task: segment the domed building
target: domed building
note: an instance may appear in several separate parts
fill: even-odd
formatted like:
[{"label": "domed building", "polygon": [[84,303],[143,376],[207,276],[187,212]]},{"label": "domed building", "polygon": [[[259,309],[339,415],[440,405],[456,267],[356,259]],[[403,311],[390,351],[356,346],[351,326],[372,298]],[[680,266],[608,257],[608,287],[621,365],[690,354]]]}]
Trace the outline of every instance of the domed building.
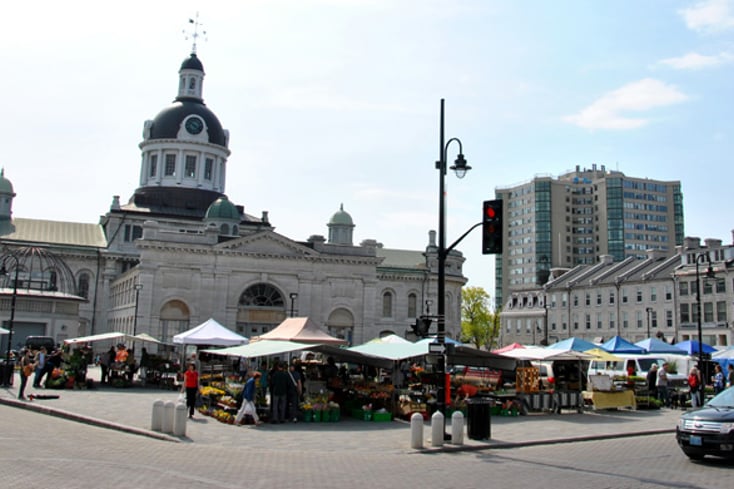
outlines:
[{"label": "domed building", "polygon": [[[290,315],[305,316],[351,343],[360,343],[385,333],[405,334],[418,317],[436,302],[437,250],[433,231],[424,250],[392,250],[369,238],[356,245],[352,242],[355,223],[342,204],[328,222],[328,240],[317,233],[302,242],[275,232],[265,209],[256,216],[246,212],[244,205],[231,202],[225,193],[227,169],[229,163],[229,133],[203,99],[204,67],[195,50],[179,66],[176,98],[143,126],[139,185],[127,202],[114,195],[110,207],[97,224],[47,221],[12,217],[13,184],[0,173],[0,240],[7,254],[29,245],[50,248],[71,270],[79,305],[76,325],[29,317],[21,310],[17,316],[15,342],[30,334],[52,336],[58,341],[70,337],[116,331],[133,334],[147,333],[168,343],[176,335],[211,318],[246,337],[256,336],[271,330]],[[451,338],[460,335],[460,293],[466,279],[462,273],[463,255],[453,250],[447,258],[446,332]],[[9,312],[8,290],[1,289],[0,316]],[[20,198],[30,198],[31,189],[20,189]]]}]

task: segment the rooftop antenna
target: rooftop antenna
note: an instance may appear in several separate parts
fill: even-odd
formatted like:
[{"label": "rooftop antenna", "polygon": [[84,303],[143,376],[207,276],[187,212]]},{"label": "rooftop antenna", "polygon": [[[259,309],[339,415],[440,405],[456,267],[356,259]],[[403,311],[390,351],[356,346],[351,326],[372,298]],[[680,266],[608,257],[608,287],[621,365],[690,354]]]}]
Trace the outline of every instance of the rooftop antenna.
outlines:
[{"label": "rooftop antenna", "polygon": [[203,27],[203,24],[199,20],[199,13],[197,12],[194,19],[190,18],[188,19],[188,23],[193,25],[192,30],[188,31],[185,28],[183,31],[186,40],[193,39],[192,50],[192,54],[196,54],[197,48],[197,40],[199,36],[204,36],[204,40],[208,40],[205,37],[207,33],[203,28],[199,33],[199,29]]}]

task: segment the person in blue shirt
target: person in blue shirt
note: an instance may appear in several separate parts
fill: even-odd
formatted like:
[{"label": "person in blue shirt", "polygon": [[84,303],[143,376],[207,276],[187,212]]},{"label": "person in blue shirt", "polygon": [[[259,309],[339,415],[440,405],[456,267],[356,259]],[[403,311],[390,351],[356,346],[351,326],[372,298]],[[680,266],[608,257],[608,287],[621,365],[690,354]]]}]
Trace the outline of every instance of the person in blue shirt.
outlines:
[{"label": "person in blue shirt", "polygon": [[246,415],[251,415],[256,425],[261,424],[255,405],[256,385],[256,381],[261,377],[261,373],[258,371],[251,371],[248,379],[245,384],[242,395],[243,398],[242,405],[235,418],[235,424],[240,424],[245,416]]},{"label": "person in blue shirt", "polygon": [[721,367],[718,363],[715,366],[715,372],[713,380],[714,393],[717,394],[723,391],[725,387],[725,378]]}]

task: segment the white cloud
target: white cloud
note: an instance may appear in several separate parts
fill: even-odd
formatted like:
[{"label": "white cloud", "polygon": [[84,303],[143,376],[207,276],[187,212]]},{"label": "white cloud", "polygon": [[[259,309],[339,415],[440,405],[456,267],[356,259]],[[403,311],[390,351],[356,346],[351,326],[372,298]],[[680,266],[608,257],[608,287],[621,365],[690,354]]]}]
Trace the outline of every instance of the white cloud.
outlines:
[{"label": "white cloud", "polygon": [[617,129],[622,130],[640,128],[651,122],[645,118],[625,116],[623,112],[641,112],[686,101],[688,97],[674,86],[666,84],[656,79],[646,78],[626,85],[604,95],[593,103],[576,114],[564,117],[563,120],[581,127],[592,129]]},{"label": "white cloud", "polygon": [[734,61],[734,54],[726,52],[722,52],[717,55],[704,55],[696,53],[689,53],[681,57],[669,58],[661,60],[658,64],[665,65],[675,69],[684,70],[696,70],[714,67]]},{"label": "white cloud", "polygon": [[734,28],[734,0],[705,0],[692,7],[679,10],[679,13],[683,18],[688,28],[696,31],[709,32],[716,32]]}]

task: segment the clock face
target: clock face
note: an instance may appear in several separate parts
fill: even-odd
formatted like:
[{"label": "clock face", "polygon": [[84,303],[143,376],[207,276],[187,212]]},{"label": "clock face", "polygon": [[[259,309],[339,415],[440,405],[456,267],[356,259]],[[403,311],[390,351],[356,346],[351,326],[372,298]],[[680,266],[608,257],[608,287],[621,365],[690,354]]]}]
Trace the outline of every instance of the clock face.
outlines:
[{"label": "clock face", "polygon": [[186,121],[185,126],[186,130],[190,133],[195,135],[200,133],[203,129],[203,124],[202,120],[197,117],[191,117]]}]

